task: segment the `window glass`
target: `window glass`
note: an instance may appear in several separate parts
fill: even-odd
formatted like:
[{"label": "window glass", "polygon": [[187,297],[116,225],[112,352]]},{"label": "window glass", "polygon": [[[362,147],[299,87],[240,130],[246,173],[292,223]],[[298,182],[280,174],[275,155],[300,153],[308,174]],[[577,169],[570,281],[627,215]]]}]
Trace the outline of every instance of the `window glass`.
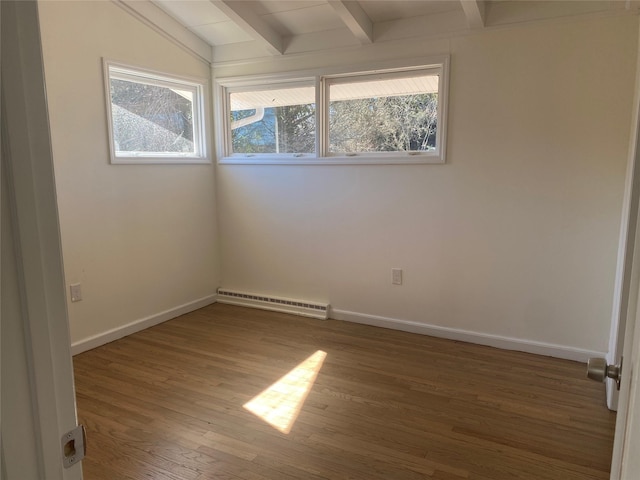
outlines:
[{"label": "window glass", "polygon": [[113,122],[113,131],[116,154],[140,152],[153,153],[195,153],[193,125],[194,114],[193,103],[193,92],[117,79],[111,79],[111,95]]},{"label": "window glass", "polygon": [[329,153],[382,152],[426,152],[435,150],[436,146],[438,109],[438,75],[423,75],[395,78],[387,78],[372,75],[369,77],[363,76],[329,82]]},{"label": "window glass", "polygon": [[232,153],[237,154],[302,154],[315,152],[316,136],[316,121],[315,88],[311,86],[296,87],[238,92],[230,92],[230,122]]}]

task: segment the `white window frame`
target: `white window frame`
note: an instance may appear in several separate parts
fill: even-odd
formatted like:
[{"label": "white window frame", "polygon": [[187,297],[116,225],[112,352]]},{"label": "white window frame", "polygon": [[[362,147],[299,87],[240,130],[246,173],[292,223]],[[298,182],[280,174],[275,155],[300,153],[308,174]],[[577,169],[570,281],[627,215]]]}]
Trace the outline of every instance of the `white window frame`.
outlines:
[{"label": "white window frame", "polygon": [[223,133],[224,137],[218,143],[228,159],[235,159],[225,163],[248,163],[244,161],[252,158],[253,163],[260,164],[277,163],[273,160],[280,160],[286,163],[297,163],[303,159],[307,160],[317,158],[318,147],[316,134],[316,145],[315,152],[311,153],[289,153],[267,154],[257,153],[255,154],[233,153],[232,148],[232,133],[228,120],[231,114],[230,105],[230,95],[234,93],[258,90],[265,91],[286,88],[307,87],[311,86],[316,88],[316,110],[315,114],[316,120],[316,130],[317,132],[319,116],[318,112],[317,89],[316,81],[315,77],[301,78],[296,77],[282,82],[272,81],[266,83],[262,83],[243,85],[233,85],[225,88],[224,97],[224,101],[216,102],[223,113],[222,118],[226,120],[224,122],[217,122],[219,127],[223,127]]},{"label": "white window frame", "polygon": [[[110,163],[115,164],[204,164],[211,163],[211,158],[208,147],[209,143],[207,134],[206,121],[208,109],[207,88],[208,81],[204,79],[190,78],[164,73],[111,61],[103,58],[105,94],[110,155]],[[193,129],[195,153],[155,152],[117,153],[113,133],[113,120],[110,83],[112,78],[168,88],[191,91],[193,95]]]},{"label": "white window frame", "polygon": [[[391,61],[346,68],[338,68],[257,76],[253,76],[218,78],[215,83],[217,156],[219,164],[296,164],[323,165],[342,164],[346,165],[361,164],[445,164],[448,92],[449,55],[436,57]],[[436,134],[436,149],[432,151],[388,152],[369,152],[342,154],[328,152],[328,124],[329,87],[332,82],[351,81],[368,78],[372,75],[406,77],[417,73],[438,75],[438,128]],[[308,84],[315,82],[316,90],[316,154],[232,154],[230,125],[228,120],[230,116],[229,93],[245,91],[273,89]]]}]

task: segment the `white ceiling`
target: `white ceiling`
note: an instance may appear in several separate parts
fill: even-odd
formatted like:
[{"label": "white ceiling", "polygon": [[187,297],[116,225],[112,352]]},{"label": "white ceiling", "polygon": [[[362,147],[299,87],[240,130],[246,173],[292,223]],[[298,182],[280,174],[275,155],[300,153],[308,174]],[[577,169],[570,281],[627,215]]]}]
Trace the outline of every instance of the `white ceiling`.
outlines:
[{"label": "white ceiling", "polygon": [[366,0],[355,1],[345,0],[114,0],[166,31],[175,23],[171,35],[209,61],[215,62],[246,58],[276,56],[354,46],[403,38],[461,34],[475,30],[575,15],[590,15],[608,13],[637,13],[640,0]]}]

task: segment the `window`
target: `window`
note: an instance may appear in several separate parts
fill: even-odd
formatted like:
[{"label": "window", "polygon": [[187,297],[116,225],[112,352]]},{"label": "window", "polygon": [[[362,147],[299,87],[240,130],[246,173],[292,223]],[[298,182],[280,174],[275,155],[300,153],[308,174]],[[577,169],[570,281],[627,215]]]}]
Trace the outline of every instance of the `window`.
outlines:
[{"label": "window", "polygon": [[443,58],[433,64],[398,68],[379,68],[354,72],[333,72],[313,75],[295,74],[276,77],[220,79],[218,87],[219,101],[219,156],[222,163],[444,163],[446,115],[446,79],[448,59]]},{"label": "window", "polygon": [[204,138],[204,105],[203,96],[205,81],[201,82],[147,72],[105,62],[105,70],[107,90],[107,105],[109,116],[109,131],[112,163],[208,163]]},{"label": "window", "polygon": [[329,139],[328,152],[333,155],[342,153],[353,154],[364,152],[429,152],[436,149],[438,93],[438,75],[409,72],[401,75],[369,75],[354,77],[328,79],[329,97]]},{"label": "window", "polygon": [[230,93],[229,99],[231,110],[230,124],[232,153],[239,153],[244,155],[258,153],[281,154],[302,154],[315,152],[315,128],[316,124],[315,89],[313,84],[306,86],[295,86]]}]

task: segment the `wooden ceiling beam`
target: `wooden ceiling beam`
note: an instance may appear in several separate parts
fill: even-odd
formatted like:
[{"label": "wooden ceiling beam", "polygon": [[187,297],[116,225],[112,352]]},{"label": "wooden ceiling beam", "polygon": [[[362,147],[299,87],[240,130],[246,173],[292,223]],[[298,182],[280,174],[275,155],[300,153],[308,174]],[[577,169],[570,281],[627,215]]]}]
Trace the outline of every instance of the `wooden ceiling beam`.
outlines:
[{"label": "wooden ceiling beam", "polygon": [[363,44],[373,43],[373,23],[369,17],[357,1],[333,0],[327,2],[332,6],[343,22],[357,39]]},{"label": "wooden ceiling beam", "polygon": [[480,29],[485,27],[485,4],[484,0],[460,0],[463,9],[469,26],[472,29]]},{"label": "wooden ceiling beam", "polygon": [[259,43],[272,55],[276,56],[284,54],[284,42],[282,36],[253,11],[250,2],[226,0],[209,0],[214,5]]}]

